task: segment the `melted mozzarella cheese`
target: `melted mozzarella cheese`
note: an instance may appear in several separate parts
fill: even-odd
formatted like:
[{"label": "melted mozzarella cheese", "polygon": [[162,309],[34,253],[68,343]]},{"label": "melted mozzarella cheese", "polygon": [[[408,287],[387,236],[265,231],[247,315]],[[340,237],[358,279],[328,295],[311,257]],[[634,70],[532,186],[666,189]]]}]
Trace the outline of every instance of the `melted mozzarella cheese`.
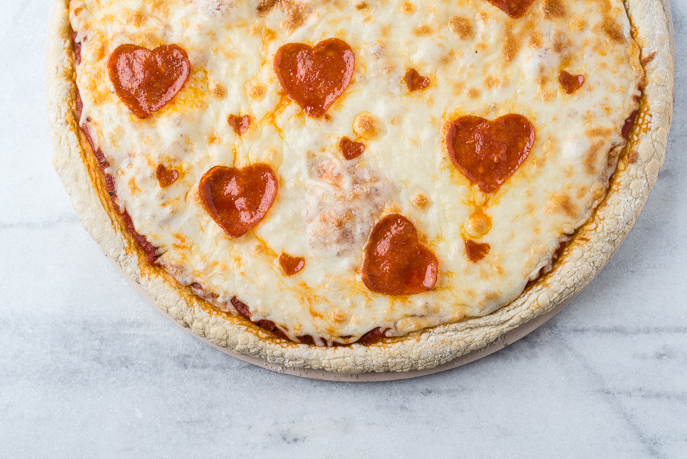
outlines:
[{"label": "melted mozzarella cheese", "polygon": [[[262,2],[235,0],[72,0],[71,21],[82,51],[76,78],[83,102],[82,119],[108,160],[121,207],[129,213],[137,231],[159,248],[160,264],[184,284],[200,283],[214,306],[233,311],[229,300],[235,296],[250,307],[253,320],[272,320],[291,338],[308,334],[328,341],[351,342],[377,326],[389,330],[388,335],[401,335],[425,327],[487,314],[515,299],[547,264],[560,242],[586,220],[605,193],[609,172],[615,168],[615,153],[624,143],[620,126],[635,108],[642,71],[626,13],[621,0],[536,0],[522,19],[513,19],[485,0],[440,0],[434,1],[368,0],[356,2],[326,0]],[[536,137],[530,156],[496,193],[483,193],[458,171],[448,157],[444,136],[451,122],[464,114],[493,119],[509,113],[525,115],[535,127]],[[361,269],[366,239],[376,222],[391,211],[408,217],[439,261],[439,281],[430,292],[400,297],[373,293],[361,282]],[[356,56],[355,74],[348,88],[321,118],[313,119],[285,95],[274,72],[273,57],[282,44],[294,42],[313,44],[333,36],[348,42]],[[192,65],[192,75],[174,99],[148,119],[137,119],[117,97],[107,71],[108,56],[117,46],[130,43],[150,48],[175,42],[186,50]],[[265,219],[240,239],[227,236],[198,201],[198,182],[213,165],[241,167],[258,162],[270,164],[279,178],[279,192]],[[584,86],[571,95],[565,94],[557,79],[561,69],[586,76]],[[344,135],[367,145],[360,158],[345,162],[337,146]],[[306,259],[305,269],[292,277],[284,276],[277,259],[282,252]],[[468,236],[491,247],[485,259],[475,263],[468,261],[463,238]],[[428,89],[409,93],[403,78],[410,67],[431,79]],[[175,184],[161,189],[154,172],[160,163],[180,171]],[[226,120],[231,115],[247,115],[253,119],[248,131],[239,137]]]}]

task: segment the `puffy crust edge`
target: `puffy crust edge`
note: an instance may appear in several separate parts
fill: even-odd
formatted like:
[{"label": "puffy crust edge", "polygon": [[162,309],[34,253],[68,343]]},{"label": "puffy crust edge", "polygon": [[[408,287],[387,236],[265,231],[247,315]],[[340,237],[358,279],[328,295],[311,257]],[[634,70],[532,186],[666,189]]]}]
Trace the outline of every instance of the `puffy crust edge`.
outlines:
[{"label": "puffy crust edge", "polygon": [[655,52],[653,59],[645,65],[646,77],[644,97],[638,118],[642,123],[625,151],[633,153],[629,159],[627,153],[621,158],[606,198],[565,249],[552,272],[541,278],[512,303],[487,316],[439,326],[398,338],[388,339],[372,345],[354,345],[343,347],[320,347],[295,344],[276,339],[246,320],[217,312],[162,270],[149,265],[140,253],[114,208],[104,187],[100,173],[79,132],[75,111],[74,57],[69,20],[69,0],[55,0],[48,39],[47,72],[48,109],[55,152],[54,166],[84,227],[107,255],[113,259],[130,277],[153,297],[157,305],[167,316],[197,335],[237,353],[292,368],[308,368],[340,373],[395,372],[429,369],[484,347],[504,334],[529,321],[548,312],[586,287],[610,259],[632,227],[646,201],[663,163],[672,114],[674,91],[674,59],[669,8],[660,0],[626,0],[625,4],[632,22],[634,38],[642,50],[642,59]]}]

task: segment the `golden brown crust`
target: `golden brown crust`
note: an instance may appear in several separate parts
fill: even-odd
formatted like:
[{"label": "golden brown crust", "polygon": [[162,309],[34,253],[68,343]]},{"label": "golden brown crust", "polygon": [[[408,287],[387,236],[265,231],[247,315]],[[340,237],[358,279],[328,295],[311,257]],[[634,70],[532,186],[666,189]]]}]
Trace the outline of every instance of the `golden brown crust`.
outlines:
[{"label": "golden brown crust", "polygon": [[47,79],[50,121],[55,152],[54,165],[85,228],[122,270],[144,288],[169,317],[215,345],[228,348],[237,353],[293,368],[311,368],[343,373],[351,373],[417,370],[431,368],[484,347],[504,334],[529,321],[546,313],[581,291],[606,264],[631,228],[646,200],[663,162],[672,113],[674,90],[674,59],[671,46],[671,24],[667,5],[658,0],[627,0],[626,5],[633,26],[633,35],[641,50],[646,72],[646,82],[641,108],[629,142],[612,179],[609,193],[586,224],[580,228],[563,252],[552,272],[541,278],[512,303],[485,317],[470,319],[429,329],[400,338],[388,339],[372,345],[356,345],[328,348],[296,344],[277,339],[244,319],[220,313],[160,269],[148,264],[110,200],[96,162],[79,130],[75,109],[74,58],[68,12],[69,0],[55,0],[48,49]]}]

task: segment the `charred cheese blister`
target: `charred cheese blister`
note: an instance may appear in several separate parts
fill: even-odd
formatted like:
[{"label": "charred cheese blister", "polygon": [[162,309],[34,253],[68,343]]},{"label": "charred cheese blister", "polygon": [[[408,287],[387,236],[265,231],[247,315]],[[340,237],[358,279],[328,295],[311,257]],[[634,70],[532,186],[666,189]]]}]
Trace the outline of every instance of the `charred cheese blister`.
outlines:
[{"label": "charred cheese blister", "polygon": [[[604,196],[624,140],[620,130],[637,107],[642,70],[625,9],[621,0],[536,0],[512,18],[493,2],[484,0],[331,2],[326,0],[266,2],[234,0],[174,0],[160,3],[140,0],[77,0],[70,2],[70,19],[80,51],[76,80],[83,105],[80,121],[110,164],[104,172],[113,177],[118,206],[129,214],[136,230],[158,249],[158,263],[184,285],[200,284],[207,299],[218,308],[235,313],[232,297],[248,306],[252,321],[271,321],[291,340],[310,335],[316,344],[349,343],[379,327],[388,337],[488,313],[511,302],[551,261],[557,249],[588,217]],[[435,256],[439,267],[430,289],[415,289],[413,294],[391,295],[369,289],[363,269],[370,234],[383,218],[397,213],[417,230],[417,244]],[[191,70],[181,89],[143,118],[123,101],[109,74],[109,58],[123,44],[150,50],[177,44],[187,57]],[[225,171],[247,170],[257,164],[271,169],[279,186],[270,206],[251,227],[229,235],[202,203],[201,178],[216,166]],[[498,126],[523,119],[531,123],[534,133],[521,162],[495,187],[478,184],[482,173],[454,157],[449,132],[458,120],[484,120],[470,128],[494,137],[467,154],[478,154],[479,148],[498,148]],[[309,71],[326,72],[329,46],[344,60],[338,72],[346,82],[325,90],[324,100],[312,91],[298,94],[274,63],[302,52],[309,56]],[[285,275],[283,253],[303,261],[296,272]],[[354,155],[342,155],[342,138],[361,144]],[[310,78],[296,64],[289,71],[304,82]],[[493,164],[501,161],[499,154],[488,157]]]}]

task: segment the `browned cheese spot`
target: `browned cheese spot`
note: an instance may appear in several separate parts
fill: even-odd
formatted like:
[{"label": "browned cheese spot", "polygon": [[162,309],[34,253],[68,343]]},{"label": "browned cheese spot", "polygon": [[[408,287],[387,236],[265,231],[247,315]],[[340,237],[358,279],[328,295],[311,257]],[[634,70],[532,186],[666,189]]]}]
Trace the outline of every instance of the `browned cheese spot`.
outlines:
[{"label": "browned cheese spot", "polygon": [[499,84],[499,80],[490,74],[485,80],[485,86],[490,89],[492,89],[498,86]]},{"label": "browned cheese spot", "polygon": [[135,177],[133,177],[129,180],[128,184],[130,192],[134,195],[141,192],[140,188],[137,185],[135,181]]},{"label": "browned cheese spot", "polygon": [[571,25],[573,30],[577,32],[582,32],[586,29],[587,25],[586,21],[583,19],[579,18],[572,21]]},{"label": "browned cheese spot", "polygon": [[556,94],[552,92],[547,92],[545,91],[541,93],[541,97],[542,101],[547,102],[553,100],[555,100],[556,96]]},{"label": "browned cheese spot", "polygon": [[418,192],[412,199],[411,201],[414,206],[421,210],[426,210],[431,204],[429,197],[427,197],[424,193],[420,192]]},{"label": "browned cheese spot", "polygon": [[272,41],[272,40],[276,39],[277,35],[275,31],[271,29],[267,28],[263,28],[261,33],[262,33],[263,40],[266,42]]},{"label": "browned cheese spot", "polygon": [[487,302],[492,302],[497,300],[498,298],[499,300],[499,293],[495,292],[491,291],[493,292],[487,292],[484,296],[484,301]]},{"label": "browned cheese spot", "polygon": [[613,17],[607,17],[604,22],[602,27],[605,34],[612,40],[616,42],[621,44],[625,42],[625,38],[622,32],[621,26],[617,22]]},{"label": "browned cheese spot", "polygon": [[491,229],[492,225],[491,218],[487,215],[481,210],[478,210],[469,217],[467,227],[467,231],[470,236],[478,238],[482,237],[488,233]]},{"label": "browned cheese spot", "polygon": [[356,117],[354,121],[353,128],[354,132],[361,137],[369,140],[375,138],[381,133],[382,127],[381,121],[373,115],[364,111]]},{"label": "browned cheese spot", "polygon": [[140,12],[132,12],[130,11],[127,18],[127,22],[128,24],[137,28],[141,28],[148,18],[149,17]]},{"label": "browned cheese spot", "polygon": [[266,89],[264,86],[260,85],[255,85],[250,88],[248,92],[249,97],[253,99],[259,100],[263,98],[264,97],[266,93]]},{"label": "browned cheese spot", "polygon": [[474,38],[475,34],[472,24],[470,20],[466,18],[458,16],[454,16],[449,22],[449,27],[452,32],[458,35],[459,39],[466,40]]},{"label": "browned cheese spot", "polygon": [[305,21],[307,17],[306,11],[304,6],[290,1],[286,1],[282,0],[282,5],[284,9],[285,17],[283,23],[284,27],[289,30],[293,31],[302,25]]},{"label": "browned cheese spot", "polygon": [[578,210],[577,206],[569,195],[552,195],[547,201],[546,205],[546,209],[548,213],[553,213],[562,212],[573,219],[576,215],[577,217]]},{"label": "browned cheese spot", "polygon": [[265,15],[278,4],[279,0],[261,0],[256,8],[258,15]]},{"label": "browned cheese spot", "polygon": [[564,17],[566,13],[564,5],[562,0],[545,0],[542,4],[542,11],[545,19],[560,18]]},{"label": "browned cheese spot", "polygon": [[311,313],[312,317],[320,319],[325,319],[325,317],[323,314],[312,307],[311,306],[308,308],[310,315]]},{"label": "browned cheese spot", "polygon": [[506,28],[506,34],[505,41],[503,49],[504,55],[504,59],[506,62],[510,62],[514,60],[517,56],[519,52],[522,43],[522,39],[514,34],[511,27]]},{"label": "browned cheese spot", "polygon": [[599,155],[602,154],[602,150],[604,143],[603,141],[598,141],[593,144],[588,151],[585,156],[584,164],[585,166],[585,170],[591,175],[596,174],[596,166],[597,160]]},{"label": "browned cheese spot", "polygon": [[538,48],[542,47],[543,41],[543,36],[541,32],[537,30],[535,30],[531,32],[530,37],[530,46],[533,48]]},{"label": "browned cheese spot", "polygon": [[481,93],[481,92],[479,89],[475,88],[471,88],[468,92],[468,96],[473,99],[476,99],[480,97]]},{"label": "browned cheese spot", "polygon": [[441,56],[439,62],[440,66],[445,66],[449,64],[453,59],[454,55],[452,50],[447,54]]},{"label": "browned cheese spot", "polygon": [[219,99],[226,97],[227,93],[226,89],[224,87],[221,83],[214,82],[210,82],[208,85],[208,89],[211,95]]},{"label": "browned cheese spot", "polygon": [[628,153],[627,154],[627,163],[631,164],[637,161],[638,153],[636,150],[633,150]]},{"label": "browned cheese spot", "polygon": [[217,135],[215,131],[211,131],[207,138],[207,143],[211,145],[217,144],[221,142],[221,140]]},{"label": "browned cheese spot", "polygon": [[419,37],[422,36],[426,36],[430,34],[431,34],[432,30],[429,26],[425,25],[416,28],[413,32],[414,35]]},{"label": "browned cheese spot", "polygon": [[359,10],[366,10],[369,8],[369,4],[363,1],[356,4],[355,3],[355,8]]},{"label": "browned cheese spot", "polygon": [[401,9],[402,13],[407,15],[412,14],[415,10],[415,9],[414,5],[410,2],[405,1],[401,5]]},{"label": "browned cheese spot", "polygon": [[563,31],[558,31],[555,36],[553,46],[555,52],[560,54],[564,50],[569,47],[569,39]]},{"label": "browned cheese spot", "polygon": [[256,241],[252,247],[252,253],[255,255],[260,255],[268,253],[266,248],[264,244],[258,241]]},{"label": "browned cheese spot", "polygon": [[585,132],[586,135],[592,137],[609,137],[613,135],[614,131],[614,130],[610,128],[605,128],[597,127],[595,128],[587,129]]}]

